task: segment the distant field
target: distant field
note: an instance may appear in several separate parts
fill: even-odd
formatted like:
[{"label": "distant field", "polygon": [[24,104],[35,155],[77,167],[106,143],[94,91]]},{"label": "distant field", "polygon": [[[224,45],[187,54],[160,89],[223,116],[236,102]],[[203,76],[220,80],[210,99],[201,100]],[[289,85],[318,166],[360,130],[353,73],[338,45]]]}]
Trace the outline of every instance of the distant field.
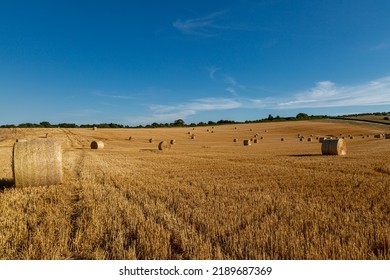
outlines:
[{"label": "distant field", "polygon": [[384,118],[386,117],[390,119],[390,114],[385,115],[387,116],[381,115],[368,115],[354,116],[346,117],[347,119],[351,119],[367,121],[373,121],[388,124],[390,124],[390,120],[385,120]]},{"label": "distant field", "polygon": [[[354,123],[336,120],[328,121],[307,121],[231,125],[190,128],[124,129],[0,129],[0,259],[248,259],[390,259],[390,140],[373,138],[373,134],[389,132],[389,126],[370,123]],[[64,184],[47,187],[14,188],[12,172],[12,147],[16,139],[35,139],[43,137],[47,133],[62,143]],[[348,152],[346,156],[321,156],[321,145],[315,138],[328,135],[346,137]],[[156,145],[163,139],[175,139],[176,143],[169,151],[159,152]],[[265,138],[250,146],[243,146],[242,140],[254,137],[255,133]],[[91,140],[104,141],[104,150],[90,150]],[[297,133],[305,136],[305,141],[299,141]],[[312,135],[314,142],[306,141]]]}]

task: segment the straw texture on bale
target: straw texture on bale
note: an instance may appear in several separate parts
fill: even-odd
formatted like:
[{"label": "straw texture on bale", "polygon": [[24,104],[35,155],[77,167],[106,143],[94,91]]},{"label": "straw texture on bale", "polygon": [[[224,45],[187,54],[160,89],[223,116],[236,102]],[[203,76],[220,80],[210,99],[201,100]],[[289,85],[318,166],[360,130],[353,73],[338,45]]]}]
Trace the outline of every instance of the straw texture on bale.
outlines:
[{"label": "straw texture on bale", "polygon": [[25,139],[16,139],[16,142],[27,142],[27,140]]},{"label": "straw texture on bale", "polygon": [[252,145],[251,144],[251,140],[246,140],[248,139],[244,140],[243,141],[243,145],[246,146]]},{"label": "straw texture on bale", "polygon": [[322,143],[322,154],[325,155],[346,155],[347,151],[346,143],[345,140],[341,139],[324,139]]},{"label": "straw texture on bale", "polygon": [[13,147],[13,173],[16,187],[21,187],[44,186],[61,184],[63,175],[62,168],[62,154],[61,145],[59,142],[52,140],[32,140],[34,141],[20,142],[15,143]]},{"label": "straw texture on bale", "polygon": [[92,141],[91,144],[91,149],[100,149],[104,148],[104,143],[101,141]]},{"label": "straw texture on bale", "polygon": [[172,147],[171,146],[167,141],[161,141],[158,146],[158,149],[162,151],[167,150],[168,150]]}]

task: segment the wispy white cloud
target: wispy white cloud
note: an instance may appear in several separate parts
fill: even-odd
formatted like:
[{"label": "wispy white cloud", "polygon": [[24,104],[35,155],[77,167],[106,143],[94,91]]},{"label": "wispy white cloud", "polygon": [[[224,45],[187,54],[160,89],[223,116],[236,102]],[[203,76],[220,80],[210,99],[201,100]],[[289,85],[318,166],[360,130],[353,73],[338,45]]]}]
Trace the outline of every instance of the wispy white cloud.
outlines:
[{"label": "wispy white cloud", "polygon": [[93,94],[96,96],[109,98],[116,99],[128,100],[132,100],[137,99],[133,96],[125,95],[115,95],[103,94],[99,92],[94,92]]},{"label": "wispy white cloud", "polygon": [[329,81],[325,81],[317,83],[316,86],[308,90],[308,91],[296,94],[292,99],[277,103],[277,107],[282,108],[307,108],[330,107],[350,106],[381,105],[390,104],[390,76],[361,84],[352,86],[338,86]]},{"label": "wispy white cloud", "polygon": [[210,14],[206,16],[182,20],[183,19],[178,19],[172,23],[173,27],[174,27],[183,33],[189,35],[195,35],[205,37],[213,37],[217,35],[217,31],[222,30],[239,30],[250,29],[242,25],[232,24],[228,24],[223,22],[224,17],[227,13],[227,11],[223,10],[222,11],[218,11]]},{"label": "wispy white cloud", "polygon": [[193,100],[188,102],[171,105],[157,104],[149,106],[151,113],[148,119],[155,121],[171,121],[180,118],[184,119],[189,116],[195,115],[207,111],[241,109],[287,109],[337,107],[366,106],[375,105],[383,105],[390,104],[390,76],[353,86],[339,86],[330,81],[323,81],[319,82],[312,88],[305,91],[296,93],[289,98],[277,98],[273,97],[255,98],[237,97],[227,98],[213,97]]},{"label": "wispy white cloud", "polygon": [[369,48],[368,50],[371,51],[377,51],[386,50],[390,49],[390,43],[387,43],[383,42],[378,44],[377,44],[370,47]]}]

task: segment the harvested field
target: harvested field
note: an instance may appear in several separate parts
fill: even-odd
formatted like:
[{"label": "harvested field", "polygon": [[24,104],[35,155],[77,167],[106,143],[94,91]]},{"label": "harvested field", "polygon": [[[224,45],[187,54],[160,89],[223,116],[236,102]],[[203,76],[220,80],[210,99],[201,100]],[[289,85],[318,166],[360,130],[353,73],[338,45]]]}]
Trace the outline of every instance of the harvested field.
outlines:
[{"label": "harvested field", "polygon": [[[45,187],[13,188],[12,149],[16,139],[38,139],[49,129],[0,129],[0,249],[0,259],[284,259],[390,259],[390,142],[383,139],[355,137],[353,141],[347,138],[348,154],[344,156],[321,156],[321,142],[301,142],[296,134],[330,137],[337,135],[372,135],[388,132],[388,126],[368,123],[356,123],[334,120],[330,121],[309,121],[231,125],[218,126],[214,135],[207,132],[211,127],[197,129],[197,141],[191,140],[187,133],[188,128],[124,129],[51,129],[51,138],[61,143],[63,173],[62,184]],[[153,150],[147,140],[151,139],[177,139],[177,144],[167,153],[160,153],[155,146]],[[249,139],[254,135],[251,131],[267,131],[267,137],[257,145],[248,146],[238,145],[232,139]],[[90,149],[90,142],[97,138],[107,144],[99,153]],[[142,140],[129,143],[129,135]],[[282,137],[289,141],[281,142]]]}]

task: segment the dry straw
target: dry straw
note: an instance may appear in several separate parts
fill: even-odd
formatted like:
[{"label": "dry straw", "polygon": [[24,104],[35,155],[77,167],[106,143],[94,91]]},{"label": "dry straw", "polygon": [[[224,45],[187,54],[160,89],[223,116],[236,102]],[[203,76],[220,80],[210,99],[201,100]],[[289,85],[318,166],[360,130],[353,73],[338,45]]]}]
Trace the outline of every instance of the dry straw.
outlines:
[{"label": "dry straw", "polygon": [[324,139],[322,143],[322,154],[325,155],[346,155],[347,151],[346,143],[345,140],[341,139]]},{"label": "dry straw", "polygon": [[104,147],[104,143],[101,141],[92,141],[90,147],[91,145],[91,149],[103,149]]},{"label": "dry straw", "polygon": [[162,151],[168,150],[172,147],[171,146],[167,141],[161,141],[158,146],[158,149]]},{"label": "dry straw", "polygon": [[61,145],[59,142],[52,140],[32,140],[34,141],[20,142],[15,143],[13,149],[13,173],[16,187],[46,186],[51,185],[57,185],[62,183],[62,154]]},{"label": "dry straw", "polygon": [[246,139],[244,140],[243,141],[243,145],[246,146],[252,145],[251,144],[251,140]]}]

